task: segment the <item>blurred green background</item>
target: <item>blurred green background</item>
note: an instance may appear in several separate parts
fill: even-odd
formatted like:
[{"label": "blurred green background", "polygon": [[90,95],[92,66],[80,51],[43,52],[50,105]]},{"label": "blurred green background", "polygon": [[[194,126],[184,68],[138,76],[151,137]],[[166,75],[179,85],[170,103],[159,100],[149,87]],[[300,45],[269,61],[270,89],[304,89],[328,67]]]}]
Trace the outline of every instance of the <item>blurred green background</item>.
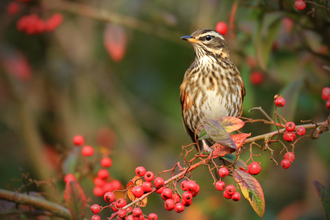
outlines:
[{"label": "blurred green background", "polygon": [[[204,0],[179,1],[173,0],[142,0],[52,1],[42,0],[20,3],[19,13],[10,16],[5,9],[10,1],[0,1],[0,150],[0,188],[15,190],[21,186],[21,172],[30,174],[30,179],[45,180],[51,176],[56,183],[58,200],[63,202],[64,176],[66,171],[62,169],[62,163],[73,148],[72,139],[75,134],[84,135],[87,144],[97,148],[109,144],[113,165],[109,170],[112,177],[119,180],[124,185],[134,177],[134,168],[141,165],[156,173],[170,168],[180,160],[181,146],[189,144],[190,140],[182,126],[179,99],[179,89],[184,73],[194,58],[193,50],[190,44],[180,40],[180,36],[187,35],[200,28],[215,28],[217,21],[224,21],[229,25],[233,4],[238,7],[232,21],[233,26],[224,37],[228,42],[232,57],[244,80],[247,94],[245,98],[243,117],[263,118],[259,112],[247,112],[253,106],[260,106],[272,116],[274,109],[273,98],[275,94],[282,94],[288,103],[280,112],[285,118],[299,124],[301,120],[324,121],[330,113],[321,97],[322,88],[330,85],[330,22],[325,10],[309,3],[304,11],[295,10],[293,0],[246,1]],[[270,154],[255,148],[253,153],[262,155],[253,159],[261,162],[262,171],[256,178],[264,189],[266,205],[265,219],[325,219],[325,212],[312,184],[312,180],[317,180],[330,190],[329,176],[330,166],[329,133],[324,133],[318,140],[302,139],[295,148],[296,159],[287,171],[270,160]],[[160,219],[197,219],[201,220],[222,219],[260,219],[254,212],[247,200],[243,199],[236,203],[224,199],[212,184],[213,180],[205,166],[193,171],[193,178],[201,187],[199,195],[193,200],[193,204],[181,214],[165,211],[161,197],[157,195],[150,196],[147,207],[142,209],[145,214],[156,212]],[[53,32],[31,35],[18,31],[16,27],[17,20],[24,15],[35,13],[46,20],[54,13],[61,13],[64,19],[62,24]],[[103,199],[93,195],[93,178],[87,177],[79,180],[89,200],[88,204],[106,205]],[[266,133],[274,129],[259,122],[245,125],[242,131],[256,135]],[[257,71],[265,77],[259,85],[251,83],[250,75]],[[271,145],[275,151],[275,159],[280,162],[282,158],[280,145]],[[98,163],[101,153],[97,153],[90,161],[96,161],[94,172],[100,167]],[[106,210],[101,213],[102,219],[111,214]],[[86,206],[87,220],[92,215]],[[316,13],[307,15],[313,8],[317,8]],[[232,178],[226,178],[225,183],[233,183]],[[246,151],[242,159],[247,160],[249,156]],[[31,190],[39,190],[32,186]]]}]

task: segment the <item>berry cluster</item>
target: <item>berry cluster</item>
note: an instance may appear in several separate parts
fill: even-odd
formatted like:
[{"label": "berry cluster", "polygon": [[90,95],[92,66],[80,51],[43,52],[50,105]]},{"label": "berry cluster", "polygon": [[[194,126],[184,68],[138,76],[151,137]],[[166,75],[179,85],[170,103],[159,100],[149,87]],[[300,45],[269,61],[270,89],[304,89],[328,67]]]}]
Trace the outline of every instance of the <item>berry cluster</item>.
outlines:
[{"label": "berry cluster", "polygon": [[324,87],[322,90],[322,99],[326,100],[326,106],[329,110],[330,108],[330,88],[328,87]]},{"label": "berry cluster", "polygon": [[302,0],[296,0],[295,3],[295,7],[299,10],[304,10],[306,7],[306,3]]},{"label": "berry cluster", "polygon": [[282,168],[287,169],[290,167],[292,162],[294,161],[295,157],[294,153],[290,152],[288,152],[284,155],[284,159],[281,162],[281,164]]},{"label": "berry cluster", "polygon": [[288,142],[291,142],[295,140],[296,138],[296,134],[300,136],[301,136],[305,135],[306,131],[307,130],[303,127],[298,127],[297,130],[294,122],[287,122],[285,126],[286,130],[283,135],[283,139]]},{"label": "berry cluster", "polygon": [[[239,201],[241,197],[240,193],[235,191],[237,190],[236,189],[234,185],[227,185],[227,187],[224,181],[220,180],[216,182],[215,187],[216,189],[220,191],[224,191],[223,194],[223,196],[227,199],[231,199],[234,201]],[[219,169],[219,176],[222,178],[224,178],[229,175],[229,172],[227,168],[225,167],[223,167]]]},{"label": "berry cluster", "polygon": [[225,35],[227,33],[228,29],[228,28],[225,22],[218,22],[216,25],[216,31],[220,33],[221,35]]}]

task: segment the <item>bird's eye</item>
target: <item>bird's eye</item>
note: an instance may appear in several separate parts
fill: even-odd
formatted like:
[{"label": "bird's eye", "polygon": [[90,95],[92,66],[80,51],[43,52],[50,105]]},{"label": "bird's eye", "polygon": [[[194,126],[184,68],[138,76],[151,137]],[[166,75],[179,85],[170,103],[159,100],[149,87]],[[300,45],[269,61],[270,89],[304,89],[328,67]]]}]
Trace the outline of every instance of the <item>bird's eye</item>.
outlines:
[{"label": "bird's eye", "polygon": [[209,35],[208,35],[204,38],[208,41],[209,41],[213,38]]}]

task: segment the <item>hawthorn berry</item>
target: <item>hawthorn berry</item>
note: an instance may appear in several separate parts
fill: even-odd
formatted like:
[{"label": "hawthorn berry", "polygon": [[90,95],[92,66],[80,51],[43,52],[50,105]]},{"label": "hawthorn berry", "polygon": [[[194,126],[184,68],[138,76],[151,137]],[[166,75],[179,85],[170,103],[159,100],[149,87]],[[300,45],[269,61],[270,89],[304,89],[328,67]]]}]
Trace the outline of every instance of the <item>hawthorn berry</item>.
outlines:
[{"label": "hawthorn berry", "polygon": [[165,188],[166,187],[160,187],[160,188],[156,190],[157,195],[158,194],[161,194]]},{"label": "hawthorn berry", "polygon": [[193,193],[192,191],[193,197],[196,197],[198,194],[200,190],[200,187],[197,183],[196,186],[197,184],[197,188]]},{"label": "hawthorn berry", "polygon": [[187,183],[190,182],[185,180],[183,181],[182,181],[180,185],[182,190],[187,191],[188,189]]},{"label": "hawthorn berry", "polygon": [[257,85],[261,84],[264,80],[264,77],[262,73],[255,71],[256,72],[252,72],[250,76],[250,81],[252,85]]},{"label": "hawthorn berry", "polygon": [[330,97],[329,99],[326,103],[326,106],[329,110],[330,108]]},{"label": "hawthorn berry", "polygon": [[134,219],[133,215],[130,215],[126,216],[125,220],[134,220]]},{"label": "hawthorn berry", "polygon": [[91,220],[101,220],[100,216],[98,215],[93,215],[91,218]]},{"label": "hawthorn berry", "polygon": [[144,176],[146,172],[146,169],[142,166],[140,166],[136,168],[135,171],[136,175],[142,177],[140,176]]},{"label": "hawthorn berry", "polygon": [[219,169],[219,173],[220,177],[224,178],[224,177],[228,176],[229,172],[227,168],[225,167],[223,167]]},{"label": "hawthorn berry", "polygon": [[261,170],[261,167],[259,163],[255,162],[251,163],[250,163],[248,167],[248,172],[253,175],[259,174]]},{"label": "hawthorn berry", "polygon": [[196,191],[197,189],[197,183],[193,181],[188,181],[187,185],[188,191],[192,193]]},{"label": "hawthorn berry", "polygon": [[97,204],[95,204],[91,206],[91,209],[94,214],[100,213],[99,212],[100,210],[100,206]]},{"label": "hawthorn berry", "polygon": [[182,194],[182,199],[186,201],[191,201],[193,197],[192,193],[191,193],[187,191]]},{"label": "hawthorn berry", "polygon": [[96,186],[100,186],[101,187],[105,185],[106,184],[105,180],[102,179],[98,177],[94,179],[94,185]]},{"label": "hawthorn berry", "polygon": [[127,204],[125,199],[121,198],[116,201],[116,206],[117,208],[121,208],[125,206],[127,205],[125,204]]},{"label": "hawthorn berry", "polygon": [[94,152],[94,149],[90,146],[85,146],[82,148],[82,152],[83,156],[92,156]]},{"label": "hawthorn berry", "polygon": [[8,13],[12,15],[17,13],[19,9],[19,5],[15,2],[13,1],[14,2],[10,2],[7,7],[7,9]]},{"label": "hawthorn berry", "polygon": [[121,184],[120,181],[116,180],[115,180],[111,182],[111,184],[113,188],[113,190],[119,190],[121,188]]},{"label": "hawthorn berry", "polygon": [[296,138],[296,134],[293,132],[285,132],[283,135],[283,139],[288,142],[291,142],[295,140]]},{"label": "hawthorn berry", "polygon": [[154,178],[154,173],[150,171],[148,171],[144,174],[144,178],[147,182],[151,182]]},{"label": "hawthorn berry", "polygon": [[109,203],[116,201],[115,200],[115,194],[112,192],[106,192],[104,195],[104,200]]},{"label": "hawthorn berry", "polygon": [[235,192],[231,197],[232,200],[235,201],[239,201],[241,197],[241,196],[239,192]]},{"label": "hawthorn berry", "polygon": [[144,182],[142,185],[142,190],[143,188],[144,192],[148,192],[152,191],[153,187],[153,186],[151,182]]},{"label": "hawthorn berry", "polygon": [[295,130],[295,123],[293,122],[287,122],[285,126],[287,132],[291,132]]},{"label": "hawthorn berry", "polygon": [[284,156],[285,159],[287,159],[292,163],[293,162],[295,158],[295,154],[291,152],[287,152]]},{"label": "hawthorn berry", "polygon": [[68,182],[76,180],[73,174],[67,174],[66,176],[65,174],[64,181],[65,183],[69,183]]},{"label": "hawthorn berry", "polygon": [[173,194],[172,190],[168,188],[166,188],[162,191],[161,195],[164,200],[171,199],[172,198],[172,194]]},{"label": "hawthorn berry", "polygon": [[133,209],[132,214],[134,217],[138,217],[143,214],[142,210],[139,208],[137,207]]},{"label": "hawthorn berry", "polygon": [[124,218],[125,217],[127,213],[126,210],[122,209],[120,210],[119,210],[117,214],[119,216],[117,217]]},{"label": "hawthorn berry", "polygon": [[112,202],[110,206],[110,208],[111,208],[113,212],[117,212],[118,210],[116,206],[116,202]]},{"label": "hawthorn berry", "polygon": [[277,98],[276,97],[275,101],[274,101],[276,106],[279,107],[284,107],[285,105],[285,99],[281,97]]},{"label": "hawthorn berry", "polygon": [[156,188],[160,188],[164,186],[164,182],[163,178],[159,177],[158,177],[154,180],[154,184]]},{"label": "hawthorn berry", "polygon": [[229,195],[233,195],[235,193],[235,189],[236,190],[234,185],[227,185],[225,190]]},{"label": "hawthorn berry", "polygon": [[103,169],[102,169],[98,171],[98,176],[99,178],[104,179],[108,177],[109,176],[109,172],[107,170]]},{"label": "hawthorn berry", "polygon": [[324,87],[322,90],[322,97],[321,95],[322,99],[327,100],[330,98],[330,88],[328,87]]},{"label": "hawthorn berry", "polygon": [[168,199],[166,200],[164,205],[166,210],[170,211],[174,209],[175,205],[175,204],[174,200],[170,199]]},{"label": "hawthorn berry", "polygon": [[111,159],[107,157],[108,158],[103,158],[101,161],[101,166],[104,167],[111,167],[112,165],[112,160]]},{"label": "hawthorn berry", "polygon": [[110,192],[114,191],[113,185],[110,183],[105,183],[102,187],[103,191],[106,192],[110,191]]},{"label": "hawthorn berry", "polygon": [[132,193],[135,197],[140,198],[144,193],[144,191],[142,187],[140,186],[136,186],[132,189]]},{"label": "hawthorn berry", "polygon": [[191,205],[192,204],[192,200],[188,201],[184,200],[182,200],[182,204],[187,207]]},{"label": "hawthorn berry", "polygon": [[84,141],[84,139],[81,135],[78,135],[74,136],[73,140],[73,144],[77,146],[79,146],[83,145]]},{"label": "hawthorn berry", "polygon": [[227,33],[228,29],[227,24],[224,22],[218,22],[216,25],[216,31],[220,33],[221,35],[225,35]]},{"label": "hawthorn berry", "polygon": [[151,220],[158,220],[158,218],[157,214],[153,213],[151,213],[148,215],[148,219]]},{"label": "hawthorn berry", "polygon": [[183,212],[185,208],[183,204],[181,203],[176,203],[175,206],[175,208],[174,208],[177,213],[182,213]]},{"label": "hawthorn berry", "polygon": [[216,182],[215,187],[217,190],[222,191],[225,189],[225,182],[219,180],[219,181]]},{"label": "hawthorn berry", "polygon": [[281,164],[282,168],[287,169],[290,167],[291,163],[289,159],[283,159],[281,162]]},{"label": "hawthorn berry", "polygon": [[93,190],[93,193],[95,196],[102,197],[104,192],[102,187],[98,186],[95,186]]},{"label": "hawthorn berry", "polygon": [[181,199],[180,195],[175,193],[176,194],[172,194],[172,198],[175,202],[176,203],[180,202],[181,200]]},{"label": "hawthorn berry", "polygon": [[300,136],[301,136],[305,135],[306,131],[307,130],[303,127],[299,127],[296,129],[296,133]]},{"label": "hawthorn berry", "polygon": [[295,6],[298,10],[302,10],[306,8],[306,3],[302,0],[296,0],[295,2]]},{"label": "hawthorn berry", "polygon": [[51,18],[47,21],[47,29],[48,31],[52,31],[56,29],[62,22],[63,21],[63,17],[62,14],[58,13],[54,13],[56,14],[53,14]]},{"label": "hawthorn berry", "polygon": [[225,190],[223,193],[223,195],[226,199],[230,199],[232,195],[228,194],[229,193]]}]

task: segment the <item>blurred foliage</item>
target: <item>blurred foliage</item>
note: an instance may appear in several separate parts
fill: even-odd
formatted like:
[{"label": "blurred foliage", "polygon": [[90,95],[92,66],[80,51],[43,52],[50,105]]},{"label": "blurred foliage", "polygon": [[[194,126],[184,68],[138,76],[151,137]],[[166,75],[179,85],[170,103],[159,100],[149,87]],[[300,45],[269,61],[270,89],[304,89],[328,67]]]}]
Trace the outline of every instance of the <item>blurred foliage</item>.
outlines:
[{"label": "blurred foliage", "polygon": [[[324,66],[330,66],[330,22],[325,10],[319,7],[313,15],[307,15],[316,5],[308,4],[304,11],[296,11],[293,0],[272,0],[268,1],[248,0],[235,1],[215,0],[190,1],[160,0],[134,1],[130,0],[112,1],[103,0],[93,1],[53,1],[41,0],[26,3],[16,15],[8,15],[5,8],[9,1],[0,1],[0,131],[1,146],[0,161],[0,188],[15,190],[23,184],[13,179],[21,179],[20,169],[37,179],[53,177],[60,192],[64,189],[62,162],[74,147],[71,142],[73,135],[78,134],[85,136],[86,144],[97,147],[104,145],[104,141],[99,138],[104,129],[110,130],[113,143],[111,150],[113,165],[110,169],[110,175],[125,184],[134,177],[134,168],[141,165],[155,173],[171,168],[179,159],[182,145],[188,145],[190,141],[182,126],[179,99],[179,89],[184,73],[194,58],[194,54],[190,45],[180,41],[180,36],[189,34],[200,28],[214,28],[217,21],[228,22],[233,4],[238,4],[233,29],[224,36],[228,42],[233,60],[240,71],[246,87],[243,117],[262,118],[259,112],[247,112],[253,106],[261,106],[271,115],[274,109],[273,98],[275,94],[283,94],[288,104],[279,112],[287,119],[299,124],[301,120],[324,121],[329,113],[321,96],[322,88],[330,85],[330,73]],[[255,149],[254,153],[262,155],[253,159],[261,161],[262,171],[256,178],[264,190],[266,205],[265,219],[325,219],[325,213],[312,184],[312,180],[318,180],[329,190],[330,153],[329,149],[330,135],[324,134],[317,140],[302,140],[295,149],[296,160],[287,171],[271,162],[269,153]],[[225,200],[212,184],[213,180],[206,167],[195,170],[193,178],[201,187],[200,193],[194,200],[192,205],[181,214],[165,211],[161,197],[154,194],[148,198],[148,206],[142,209],[144,213],[156,212],[161,219],[259,219],[245,198],[237,203]],[[16,30],[16,22],[22,15],[36,13],[46,19],[55,12],[63,13],[64,21],[55,31],[38,35],[28,35]],[[88,199],[87,203],[105,205],[104,200],[93,195],[93,178],[86,178],[81,183]],[[253,136],[271,131],[270,126],[256,123],[247,125],[242,129]],[[258,87],[250,83],[250,74],[254,71],[260,71],[266,78]],[[109,31],[113,45],[125,55],[120,61],[120,55],[109,54]],[[284,155],[279,155],[282,146],[274,145],[276,159],[280,161]],[[101,213],[102,219],[110,215],[110,211],[106,210]],[[115,13],[105,16],[98,10]],[[58,192],[58,199],[63,202],[63,194]],[[91,7],[79,11],[84,4]],[[232,178],[227,178],[226,183],[233,183]],[[85,217],[90,218],[91,212],[87,211]],[[97,11],[88,15],[91,8]],[[119,42],[122,37],[128,40]],[[248,153],[242,157],[248,159]]]}]

